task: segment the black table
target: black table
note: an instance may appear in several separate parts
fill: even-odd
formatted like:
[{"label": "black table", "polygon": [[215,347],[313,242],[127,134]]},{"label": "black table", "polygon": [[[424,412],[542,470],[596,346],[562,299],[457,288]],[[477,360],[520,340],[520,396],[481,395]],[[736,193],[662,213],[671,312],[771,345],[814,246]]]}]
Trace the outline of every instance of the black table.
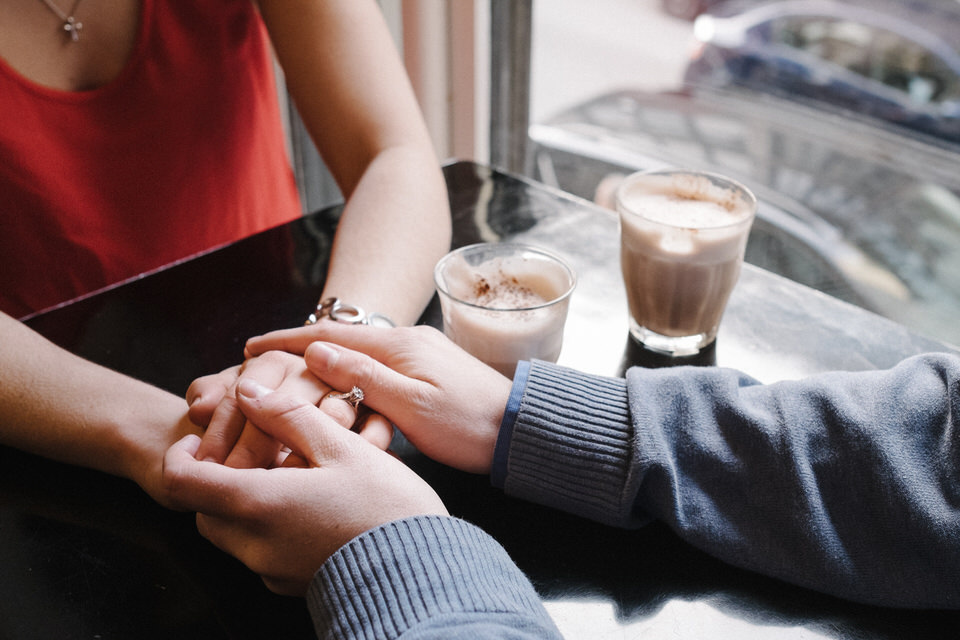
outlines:
[{"label": "black table", "polygon": [[[302,600],[271,595],[254,575],[198,536],[191,515],[165,511],[129,482],[0,447],[0,638],[204,638],[312,638],[309,620]],[[548,608],[570,638],[956,638],[960,613],[889,610],[857,605],[730,567],[697,551],[657,523],[635,532],[619,531],[506,497],[483,478],[446,469],[410,451],[407,461],[436,487],[452,513],[479,524],[501,541],[538,587]],[[30,319],[29,325],[73,352],[182,395],[192,378],[238,363],[246,337],[272,329],[299,325],[316,303],[339,210],[334,208],[170,267]],[[445,167],[455,224],[455,245],[509,239],[539,244],[567,256],[579,274],[560,362],[599,374],[620,375],[630,365],[661,366],[676,363],[639,350],[628,338],[626,305],[619,274],[617,222],[613,213],[529,181],[463,161]],[[887,368],[912,353],[952,348],[910,333],[903,327],[747,265],[730,304],[715,347],[691,362],[736,367],[767,382],[826,370]],[[440,323],[436,299],[424,314],[424,322]]]}]

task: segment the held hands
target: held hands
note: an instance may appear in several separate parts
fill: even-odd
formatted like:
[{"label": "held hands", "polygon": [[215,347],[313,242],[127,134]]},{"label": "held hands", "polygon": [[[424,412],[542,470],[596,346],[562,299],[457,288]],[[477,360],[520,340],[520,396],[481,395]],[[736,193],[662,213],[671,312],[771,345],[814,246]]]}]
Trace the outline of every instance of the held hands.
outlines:
[{"label": "held hands", "polygon": [[306,327],[275,332],[249,340],[246,353],[253,356],[275,350],[304,354],[306,365],[314,375],[335,388],[345,390],[358,385],[365,393],[365,404],[394,424],[421,452],[437,461],[465,471],[489,473],[500,425],[512,384],[510,380],[465,352],[437,330],[424,326],[388,329],[331,322],[320,322]]},{"label": "held hands", "polygon": [[[250,378],[268,387],[280,390],[317,405],[343,427],[350,428],[356,419],[354,408],[343,400],[325,397],[331,390],[330,386],[316,379],[307,369],[302,357],[280,352],[270,352],[222,372],[197,379],[189,387],[186,395],[190,418],[196,425],[206,428],[196,455],[199,459],[220,462],[236,468],[247,468],[279,466],[284,463],[287,451],[279,442],[262,431],[245,416],[238,405],[236,389],[240,378]],[[360,435],[381,449],[387,449],[392,438],[393,427],[381,416],[369,415],[359,429]]]},{"label": "held hands", "polygon": [[[203,438],[189,434],[170,448],[164,460],[162,491],[181,507],[196,511],[199,532],[262,576],[267,586],[278,593],[302,594],[314,573],[330,555],[354,537],[386,522],[415,515],[447,514],[443,504],[432,489],[400,461],[387,453],[393,423],[424,453],[438,461],[471,472],[489,472],[503,411],[512,386],[509,380],[460,349],[436,330],[424,327],[388,329],[324,322],[305,328],[273,333],[250,341],[245,365],[195,381],[188,393],[191,418],[208,429]],[[358,434],[349,430],[355,419],[354,409],[342,399],[324,398],[330,389],[348,389],[355,385],[365,390],[364,404],[375,411]]]},{"label": "held hands", "polygon": [[163,475],[166,491],[184,507],[198,512],[198,528],[205,537],[261,575],[270,590],[285,594],[303,594],[314,573],[330,555],[357,535],[389,521],[416,515],[448,513],[436,493],[403,463],[347,429],[312,404],[283,391],[273,391],[247,373],[236,383],[236,405],[264,435],[289,446],[293,455],[304,462],[308,468],[236,469],[197,457],[202,441],[195,435],[186,436],[170,448],[165,457]]},{"label": "held hands", "polygon": [[[362,436],[382,449],[388,448],[394,423],[421,452],[442,463],[470,472],[489,473],[502,417],[512,382],[464,351],[436,330],[425,326],[387,329],[322,321],[307,327],[274,332],[250,340],[247,345],[248,361],[242,366],[196,380],[187,392],[191,419],[207,429],[197,457],[218,461],[240,468],[279,465],[285,453],[277,441],[266,436],[245,418],[237,407],[235,390],[239,374],[251,374],[313,403],[333,389],[349,389],[356,385],[365,391],[364,405],[378,412],[368,417],[360,430]],[[343,426],[351,427],[353,419],[352,409],[343,401],[327,397],[319,405]]]}]

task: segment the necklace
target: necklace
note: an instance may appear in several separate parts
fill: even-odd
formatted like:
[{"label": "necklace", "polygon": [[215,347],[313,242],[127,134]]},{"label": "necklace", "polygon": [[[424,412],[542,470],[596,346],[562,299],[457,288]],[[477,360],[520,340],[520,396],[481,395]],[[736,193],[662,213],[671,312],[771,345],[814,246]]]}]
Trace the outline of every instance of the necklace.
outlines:
[{"label": "necklace", "polygon": [[63,21],[62,28],[65,33],[70,37],[71,41],[75,42],[79,41],[80,35],[83,25],[81,22],[76,21],[74,16],[80,3],[83,0],[75,0],[73,6],[68,14],[63,12],[59,7],[50,0],[41,0],[55,15]]}]

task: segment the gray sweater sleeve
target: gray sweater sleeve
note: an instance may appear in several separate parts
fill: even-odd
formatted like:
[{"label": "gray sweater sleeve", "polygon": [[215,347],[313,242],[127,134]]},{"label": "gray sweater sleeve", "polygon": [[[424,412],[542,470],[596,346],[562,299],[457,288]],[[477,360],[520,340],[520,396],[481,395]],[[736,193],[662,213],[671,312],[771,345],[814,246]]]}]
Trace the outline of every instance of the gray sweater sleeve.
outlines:
[{"label": "gray sweater sleeve", "polygon": [[498,543],[477,527],[453,517],[421,516],[391,522],[358,536],[331,556],[316,574],[307,593],[307,601],[318,639],[331,639],[406,640],[488,638],[523,640],[559,639],[560,635],[531,584]]},{"label": "gray sweater sleeve", "polygon": [[625,379],[593,377],[547,363],[533,363],[509,443],[504,489],[513,495],[617,526],[634,528],[654,518],[664,521],[688,542],[730,563],[845,598],[888,606],[960,608],[960,360],[948,354],[913,357],[886,371],[823,374],[799,381],[762,385],[739,372],[717,368],[631,369]]}]

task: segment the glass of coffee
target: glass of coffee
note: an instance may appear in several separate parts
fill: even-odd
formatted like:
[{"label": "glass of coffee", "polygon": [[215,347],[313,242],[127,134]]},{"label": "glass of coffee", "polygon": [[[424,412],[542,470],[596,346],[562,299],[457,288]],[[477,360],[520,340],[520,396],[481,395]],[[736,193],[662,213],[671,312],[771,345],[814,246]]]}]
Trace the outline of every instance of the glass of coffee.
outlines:
[{"label": "glass of coffee", "polygon": [[674,356],[694,355],[715,340],[725,307],[739,275],[748,236],[757,208],[756,198],[746,187],[730,179],[709,173],[681,170],[665,170],[636,173],[625,178],[617,190],[616,202],[621,224],[621,265],[630,313],[630,334],[647,349]]},{"label": "glass of coffee", "polygon": [[558,256],[533,246],[511,243],[480,243],[453,250],[436,264],[434,276],[441,304],[444,332],[450,339],[477,358],[511,378],[519,360],[537,359],[555,362],[560,354],[569,301],[576,282],[574,271]]}]

